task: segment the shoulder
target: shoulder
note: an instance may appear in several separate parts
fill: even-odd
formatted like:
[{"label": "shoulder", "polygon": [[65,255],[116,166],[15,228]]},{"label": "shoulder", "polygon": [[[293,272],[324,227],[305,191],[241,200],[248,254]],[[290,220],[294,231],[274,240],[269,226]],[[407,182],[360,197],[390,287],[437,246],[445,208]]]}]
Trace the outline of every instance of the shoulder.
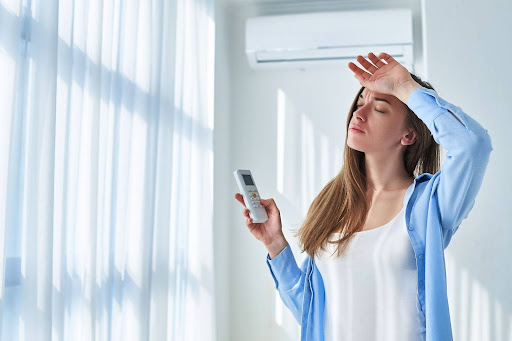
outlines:
[{"label": "shoulder", "polygon": [[428,173],[423,173],[417,176],[414,181],[414,185],[409,188],[406,193],[404,200],[404,204],[409,201],[414,202],[413,208],[417,206],[417,204],[423,203],[424,204],[430,202],[433,193],[438,183],[439,179],[440,171],[439,171],[434,174]]},{"label": "shoulder", "polygon": [[419,175],[415,178],[415,180],[418,184],[421,183],[429,181],[435,174],[427,173],[423,173]]},{"label": "shoulder", "polygon": [[415,180],[414,192],[417,193],[421,193],[425,191],[425,190],[429,190],[431,191],[435,184],[439,179],[440,171],[439,171],[434,174],[428,173],[423,173],[416,177]]}]

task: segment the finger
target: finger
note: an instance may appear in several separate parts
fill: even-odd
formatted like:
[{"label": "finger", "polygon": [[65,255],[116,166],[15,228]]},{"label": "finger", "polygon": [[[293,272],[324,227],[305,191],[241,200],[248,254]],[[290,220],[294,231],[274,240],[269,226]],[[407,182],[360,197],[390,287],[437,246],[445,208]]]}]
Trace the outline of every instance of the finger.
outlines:
[{"label": "finger", "polygon": [[243,215],[247,217],[249,217],[249,210],[245,208],[242,210]]},{"label": "finger", "polygon": [[392,62],[396,62],[396,60],[390,55],[384,52],[383,52],[379,54],[379,59],[384,59],[388,65],[389,64]]},{"label": "finger", "polygon": [[356,59],[362,66],[372,74],[373,74],[378,70],[376,66],[369,62],[367,59],[360,55],[358,55]]},{"label": "finger", "polygon": [[348,66],[354,73],[357,79],[361,81],[361,79],[366,80],[370,78],[371,76],[371,74],[370,74],[365,71],[364,71],[355,64],[353,62],[349,62]]},{"label": "finger", "polygon": [[246,207],[245,202],[244,203],[243,197],[240,193],[236,193],[235,195],[235,199],[241,203],[244,207]]},{"label": "finger", "polygon": [[361,73],[356,70],[357,66],[354,65],[356,64],[350,63],[349,62],[349,67],[353,72],[354,70],[354,76],[364,88],[369,86],[368,82],[370,82],[365,78],[365,74],[366,72],[361,71]]},{"label": "finger", "polygon": [[253,225],[253,223],[252,218],[248,217],[246,220],[246,223],[249,227],[249,225]]},{"label": "finger", "polygon": [[368,55],[369,58],[372,62],[374,64],[378,67],[380,68],[386,65],[383,61],[379,59],[376,55],[370,52]]},{"label": "finger", "polygon": [[269,213],[279,213],[279,211],[275,202],[272,198],[268,199],[261,199],[260,197],[260,202],[265,208],[265,209],[269,211]]}]

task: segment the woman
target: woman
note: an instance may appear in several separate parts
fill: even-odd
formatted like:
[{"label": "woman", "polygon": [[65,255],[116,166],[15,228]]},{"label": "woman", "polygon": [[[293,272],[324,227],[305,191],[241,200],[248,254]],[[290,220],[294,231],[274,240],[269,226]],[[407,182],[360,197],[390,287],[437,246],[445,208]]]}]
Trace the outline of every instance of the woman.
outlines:
[{"label": "woman", "polygon": [[[444,251],[455,232],[473,207],[493,148],[487,130],[456,106],[439,97],[432,86],[411,73],[388,54],[382,52],[378,57],[369,52],[369,61],[360,55],[356,58],[366,71],[352,63],[348,65],[362,86],[353,103],[348,117],[344,162],[341,171],[322,190],[313,202],[303,223],[297,234],[306,258],[299,269],[282,231],[280,213],[273,199],[260,199],[270,219],[261,224],[253,224],[245,207],[243,211],[249,231],[268,248],[266,262],[282,299],[301,326],[301,340],[453,340],[446,289]],[[448,151],[443,166],[439,171],[440,143]],[[234,197],[245,206],[242,195],[238,193]]]}]

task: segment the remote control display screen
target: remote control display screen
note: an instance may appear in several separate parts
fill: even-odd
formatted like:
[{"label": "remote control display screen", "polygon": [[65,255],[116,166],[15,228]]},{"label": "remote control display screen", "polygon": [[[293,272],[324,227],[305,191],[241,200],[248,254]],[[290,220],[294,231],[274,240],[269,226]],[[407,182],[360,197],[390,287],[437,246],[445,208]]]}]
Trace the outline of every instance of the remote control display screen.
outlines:
[{"label": "remote control display screen", "polygon": [[242,175],[243,178],[246,185],[250,185],[253,186],[254,184],[250,175]]}]

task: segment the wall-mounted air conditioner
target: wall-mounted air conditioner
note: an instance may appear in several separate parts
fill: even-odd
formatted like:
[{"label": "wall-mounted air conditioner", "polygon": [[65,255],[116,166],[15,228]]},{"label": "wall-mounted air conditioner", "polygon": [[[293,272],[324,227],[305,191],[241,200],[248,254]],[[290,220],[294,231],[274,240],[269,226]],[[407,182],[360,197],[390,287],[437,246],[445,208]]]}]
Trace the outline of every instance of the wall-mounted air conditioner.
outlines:
[{"label": "wall-mounted air conditioner", "polygon": [[411,9],[387,9],[385,10],[376,10],[329,12],[257,17],[248,18],[246,22],[246,52],[250,66],[256,69],[283,68],[294,68],[305,69],[315,67],[346,67],[349,61],[357,63],[355,59],[358,54],[367,57],[368,52],[372,52],[377,55],[381,52],[387,52],[413,73],[413,47],[412,14]]}]

